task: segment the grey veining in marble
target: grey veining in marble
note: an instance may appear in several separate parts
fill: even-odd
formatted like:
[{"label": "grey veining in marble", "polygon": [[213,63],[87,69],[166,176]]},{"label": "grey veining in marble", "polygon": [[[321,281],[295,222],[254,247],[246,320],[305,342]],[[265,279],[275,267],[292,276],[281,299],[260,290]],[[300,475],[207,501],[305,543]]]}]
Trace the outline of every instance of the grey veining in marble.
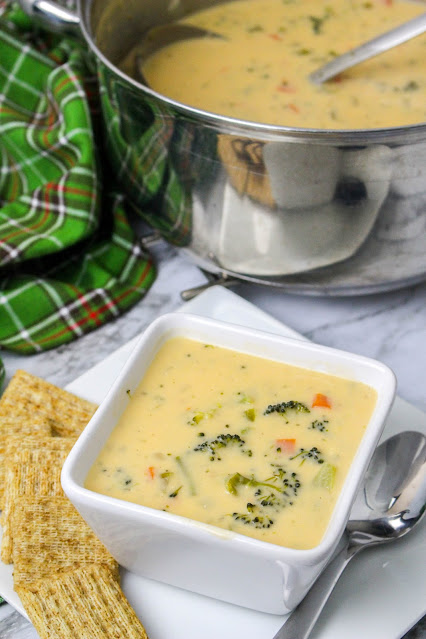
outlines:
[{"label": "grey veining in marble", "polygon": [[27,620],[18,613],[12,609],[9,605],[4,605],[4,615],[0,622],[0,635],[1,639],[36,639],[38,636],[33,627]]},{"label": "grey veining in marble", "polygon": [[[426,283],[391,293],[349,298],[323,298],[292,295],[266,287],[240,284],[233,290],[297,331],[316,342],[374,357],[388,364],[394,371],[398,379],[398,394],[426,412],[426,395],[424,391],[426,375]],[[17,368],[23,368],[60,386],[66,385],[140,332],[158,315],[175,310],[182,304],[180,291],[205,283],[205,276],[181,253],[163,242],[152,249],[158,264],[158,277],[145,298],[125,315],[76,341],[51,351],[33,356],[21,356],[3,351],[1,355],[6,366],[7,380]],[[36,639],[38,635],[30,624],[6,604],[0,607],[0,639]],[[426,639],[426,617],[406,635],[404,639]]]}]

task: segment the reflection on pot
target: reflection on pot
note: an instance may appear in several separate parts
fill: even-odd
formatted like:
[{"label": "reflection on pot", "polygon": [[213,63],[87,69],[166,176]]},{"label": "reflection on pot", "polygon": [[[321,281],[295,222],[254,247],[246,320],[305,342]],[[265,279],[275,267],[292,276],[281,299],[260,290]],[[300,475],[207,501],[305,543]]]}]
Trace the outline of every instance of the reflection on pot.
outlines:
[{"label": "reflection on pot", "polygon": [[402,197],[411,197],[417,195],[426,195],[426,178],[425,174],[426,160],[426,141],[413,144],[401,146],[395,151],[393,165],[392,188],[392,192]]},{"label": "reflection on pot", "polygon": [[[192,132],[188,126],[185,130],[177,127],[173,117],[166,109],[161,109],[152,101],[141,102],[136,93],[129,90],[103,66],[100,70],[101,101],[104,121],[106,147],[117,177],[126,191],[130,202],[139,214],[150,224],[156,228],[171,242],[179,246],[185,246],[190,243],[192,223],[191,219],[192,211],[190,188],[177,172],[185,155],[185,149],[190,149],[192,141]],[[183,152],[177,165],[173,160],[173,150],[178,148]]]},{"label": "reflection on pot", "polygon": [[359,249],[371,230],[388,190],[392,170],[390,149],[382,145],[359,149],[256,139],[240,135],[232,135],[189,118],[177,117],[172,109],[149,99],[140,100],[140,95],[103,67],[101,71],[102,102],[107,130],[107,143],[117,174],[137,210],[172,243],[189,248],[203,264],[213,262],[215,268],[253,276],[280,276],[308,271],[347,259]]},{"label": "reflection on pot", "polygon": [[[222,212],[213,214],[221,218],[217,238],[210,237],[210,249],[222,267],[235,272],[259,276],[277,276],[308,271],[347,259],[357,251],[369,234],[388,191],[391,169],[389,148],[381,146],[356,151],[282,142],[261,143],[229,136],[219,138],[219,155],[223,163],[222,178]],[[195,234],[212,226],[208,207],[197,207]]]}]

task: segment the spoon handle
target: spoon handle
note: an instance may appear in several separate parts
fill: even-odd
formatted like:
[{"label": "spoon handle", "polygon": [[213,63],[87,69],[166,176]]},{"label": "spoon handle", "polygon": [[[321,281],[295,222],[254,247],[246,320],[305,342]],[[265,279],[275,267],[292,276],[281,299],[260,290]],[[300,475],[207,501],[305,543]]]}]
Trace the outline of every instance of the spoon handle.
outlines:
[{"label": "spoon handle", "polygon": [[318,69],[309,76],[310,80],[316,84],[320,84],[349,68],[365,60],[375,56],[387,50],[403,43],[412,38],[420,35],[426,31],[426,12],[394,29],[387,32],[334,59],[322,67]]},{"label": "spoon handle", "polygon": [[273,639],[307,639],[309,636],[323,608],[343,571],[351,559],[362,546],[358,546],[352,545],[347,542],[325,569],[298,607],[293,611],[288,619],[278,632]]}]

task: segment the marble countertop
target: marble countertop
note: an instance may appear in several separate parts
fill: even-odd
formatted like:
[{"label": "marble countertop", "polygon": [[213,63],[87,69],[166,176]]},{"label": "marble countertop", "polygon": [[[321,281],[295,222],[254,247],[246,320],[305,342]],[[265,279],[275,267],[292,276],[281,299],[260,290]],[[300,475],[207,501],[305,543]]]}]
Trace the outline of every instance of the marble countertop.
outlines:
[{"label": "marble countertop", "polygon": [[[426,374],[426,282],[398,291],[367,296],[341,298],[300,296],[265,287],[240,283],[232,289],[241,296],[315,342],[347,350],[375,358],[389,365],[395,372],[398,382],[398,395],[426,412],[425,378]],[[22,368],[61,386],[66,385],[144,329],[159,314],[175,310],[182,305],[181,291],[205,283],[205,276],[182,253],[160,241],[152,250],[158,263],[158,276],[152,288],[141,302],[123,316],[75,342],[35,356],[23,357],[5,351],[1,352],[8,380],[17,368]],[[6,604],[0,607],[0,639],[36,639],[37,635],[31,625]],[[406,635],[404,639],[426,639],[426,622],[424,618]]]}]

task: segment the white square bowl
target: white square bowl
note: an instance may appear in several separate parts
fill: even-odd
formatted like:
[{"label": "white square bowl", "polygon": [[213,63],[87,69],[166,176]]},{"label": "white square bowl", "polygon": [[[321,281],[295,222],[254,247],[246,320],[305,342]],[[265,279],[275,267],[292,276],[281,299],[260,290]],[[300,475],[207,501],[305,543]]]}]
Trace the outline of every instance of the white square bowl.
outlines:
[{"label": "white square bowl", "polygon": [[[231,603],[274,614],[285,614],[297,606],[332,556],[342,535],[358,488],[381,434],[395,394],[395,377],[390,369],[377,361],[342,351],[239,326],[187,314],[170,313],[155,320],[143,334],[108,394],[69,454],[62,471],[62,483],[65,493],[86,521],[120,564],[131,572]],[[327,529],[320,543],[312,549],[297,550],[272,544],[173,514],[99,494],[84,487],[85,479],[128,403],[128,393],[135,390],[158,350],[168,338],[182,336],[261,357],[365,383],[377,391],[377,402],[347,475]]]}]

